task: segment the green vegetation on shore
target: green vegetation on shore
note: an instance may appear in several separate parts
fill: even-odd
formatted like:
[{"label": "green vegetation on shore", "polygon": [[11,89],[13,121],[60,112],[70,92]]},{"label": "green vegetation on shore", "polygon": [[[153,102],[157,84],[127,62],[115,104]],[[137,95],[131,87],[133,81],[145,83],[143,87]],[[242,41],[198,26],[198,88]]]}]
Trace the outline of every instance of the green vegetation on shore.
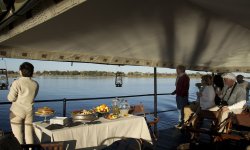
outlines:
[{"label": "green vegetation on shore", "polygon": [[[94,76],[103,77],[114,77],[116,74],[116,72],[97,71],[46,71],[40,72],[42,71],[36,71],[34,74],[34,76],[58,76],[75,77],[96,77]],[[123,73],[123,76],[128,77],[139,77],[137,78],[146,77],[154,77],[154,73],[150,73],[134,72],[129,72],[127,73]],[[176,74],[170,73],[157,73],[157,77],[168,78],[175,78],[176,76]],[[19,72],[12,71],[8,71],[8,76],[10,77],[14,77],[14,78],[19,76]],[[198,73],[194,74],[190,74],[188,75],[192,78],[200,78],[201,75]]]}]

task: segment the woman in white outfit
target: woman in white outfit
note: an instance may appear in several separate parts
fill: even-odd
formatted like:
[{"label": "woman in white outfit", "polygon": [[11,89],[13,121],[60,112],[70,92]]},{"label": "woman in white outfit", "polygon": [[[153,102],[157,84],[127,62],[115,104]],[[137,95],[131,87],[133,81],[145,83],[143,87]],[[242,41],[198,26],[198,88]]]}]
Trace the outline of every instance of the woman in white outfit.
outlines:
[{"label": "woman in white outfit", "polygon": [[[8,100],[13,103],[12,104],[10,110],[10,120],[12,131],[15,136],[21,145],[22,144],[33,144],[33,130],[32,126],[33,118],[33,109],[34,99],[36,96],[38,92],[39,87],[38,83],[31,78],[33,75],[34,70],[34,66],[30,63],[29,62],[25,62],[19,66],[21,67],[19,68],[21,77],[13,82],[10,89],[8,96]],[[24,134],[23,131],[23,125],[24,127]],[[23,138],[23,137],[25,137],[25,142]]]},{"label": "woman in white outfit", "polygon": [[[206,110],[210,108],[215,106],[214,97],[215,99],[215,93],[214,89],[212,85],[212,76],[210,75],[203,75],[201,78],[201,82],[199,92],[197,92],[197,101],[192,103],[189,105],[185,106],[184,111],[184,120],[186,121],[190,119],[191,114],[195,113],[199,113],[200,110]],[[194,125],[196,121],[196,117],[192,119],[192,125]]]},{"label": "woman in white outfit", "polygon": [[213,86],[212,85],[212,76],[210,75],[205,75],[203,76],[202,77],[202,83],[201,81],[203,88],[203,90],[199,93],[197,93],[198,99],[200,104],[200,108],[203,110],[206,110],[210,108],[215,106],[215,100],[214,102],[215,96],[215,91]]}]

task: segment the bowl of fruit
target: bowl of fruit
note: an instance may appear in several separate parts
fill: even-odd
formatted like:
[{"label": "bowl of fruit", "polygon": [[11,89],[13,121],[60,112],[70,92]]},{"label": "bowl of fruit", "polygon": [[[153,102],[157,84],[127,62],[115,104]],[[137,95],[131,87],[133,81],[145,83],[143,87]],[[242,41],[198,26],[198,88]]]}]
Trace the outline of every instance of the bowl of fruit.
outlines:
[{"label": "bowl of fruit", "polygon": [[100,105],[96,107],[95,106],[95,110],[98,115],[98,117],[104,117],[108,115],[110,110],[108,106],[106,104],[102,104]]}]

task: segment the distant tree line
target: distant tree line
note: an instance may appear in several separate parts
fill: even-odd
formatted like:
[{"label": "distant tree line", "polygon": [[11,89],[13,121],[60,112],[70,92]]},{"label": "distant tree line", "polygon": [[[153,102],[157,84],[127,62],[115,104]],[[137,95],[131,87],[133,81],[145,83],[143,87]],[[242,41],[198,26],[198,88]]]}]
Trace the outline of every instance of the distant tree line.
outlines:
[{"label": "distant tree line", "polygon": [[[81,77],[87,76],[85,77],[94,76],[101,76],[105,77],[114,76],[116,75],[116,72],[97,71],[36,71],[34,74],[34,76],[83,76]],[[136,72],[132,72],[124,73],[123,71],[123,76],[126,77],[154,77],[154,73],[148,73]],[[174,73],[157,73],[157,77],[176,77],[176,74]],[[14,77],[19,76],[19,72],[12,71],[8,71],[8,75],[12,77]],[[191,77],[198,78],[202,75],[198,73],[194,73],[196,74],[187,74]]]},{"label": "distant tree line", "polygon": [[43,76],[55,76],[53,75],[62,76],[112,76],[116,73],[112,72],[98,71],[44,71],[42,72],[38,71],[34,73],[36,74],[34,75]]}]

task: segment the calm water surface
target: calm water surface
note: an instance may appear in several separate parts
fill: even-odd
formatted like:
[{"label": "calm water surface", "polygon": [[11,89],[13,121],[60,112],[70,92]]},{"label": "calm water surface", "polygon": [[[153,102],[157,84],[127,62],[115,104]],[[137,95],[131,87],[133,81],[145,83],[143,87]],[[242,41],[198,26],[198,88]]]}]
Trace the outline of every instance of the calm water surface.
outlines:
[{"label": "calm water surface", "polygon": [[[85,78],[78,78],[56,77],[41,77],[37,78],[33,78],[39,83],[40,87],[39,92],[36,98],[36,101],[41,100],[64,99],[63,98],[71,99],[69,98],[85,98],[98,97],[119,96],[132,95],[149,94],[153,94],[154,89],[153,82],[153,78],[124,78],[124,82],[123,87],[115,88],[114,82],[114,78],[101,78],[97,77]],[[94,107],[100,104],[105,103],[111,105],[112,99],[105,100],[101,99],[99,100],[93,100],[78,102],[67,102],[67,116],[70,116],[70,111],[78,109],[89,109]],[[177,111],[170,111],[172,112],[163,113],[159,114],[160,118],[159,128],[162,129],[170,127],[177,123],[178,119]],[[171,95],[165,96],[158,96],[158,111],[169,110],[176,109],[175,96]],[[160,78],[157,80],[158,86],[158,93],[171,93],[175,88],[175,79],[171,78]],[[10,105],[2,105],[0,108],[0,128],[6,131],[10,131],[9,118],[9,109]],[[142,101],[145,107],[146,111],[153,111],[153,97],[140,97],[136,98],[126,98],[130,104],[137,104]],[[49,106],[56,110],[56,116],[62,116],[62,102],[52,103],[35,103],[35,110],[39,107],[45,106]],[[190,85],[189,96],[190,101],[197,99],[195,94],[197,89],[194,85],[195,83],[200,81],[200,79],[191,79]],[[7,102],[6,96],[7,98],[8,91],[0,91],[0,102]],[[39,117],[35,117],[36,122],[43,119]],[[12,83],[13,79],[10,79],[10,83]]]}]

